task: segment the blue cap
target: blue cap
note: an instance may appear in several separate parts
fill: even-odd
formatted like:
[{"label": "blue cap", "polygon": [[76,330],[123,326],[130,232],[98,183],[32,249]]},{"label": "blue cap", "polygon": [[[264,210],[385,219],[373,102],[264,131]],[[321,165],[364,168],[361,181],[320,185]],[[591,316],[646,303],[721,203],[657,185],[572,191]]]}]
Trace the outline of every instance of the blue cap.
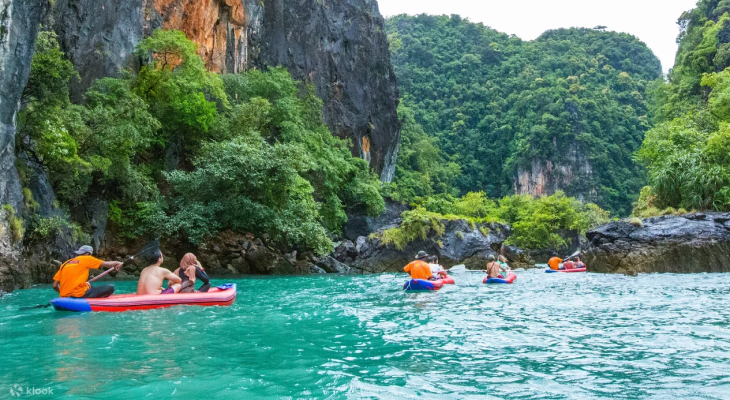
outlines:
[{"label": "blue cap", "polygon": [[81,247],[80,246],[79,250],[75,251],[74,254],[79,255],[85,254],[88,253],[93,254],[93,249],[92,247],[88,245],[85,245]]}]

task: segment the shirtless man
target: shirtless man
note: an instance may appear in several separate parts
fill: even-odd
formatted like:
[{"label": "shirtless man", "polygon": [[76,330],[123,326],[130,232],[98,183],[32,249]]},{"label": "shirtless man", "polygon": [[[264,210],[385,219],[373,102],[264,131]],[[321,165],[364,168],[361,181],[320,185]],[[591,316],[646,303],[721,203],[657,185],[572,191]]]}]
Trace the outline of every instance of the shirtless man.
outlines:
[{"label": "shirtless man", "polygon": [[[170,271],[160,266],[163,262],[163,257],[159,249],[152,258],[158,257],[156,263],[144,268],[141,273],[137,289],[137,295],[154,294],[170,294],[179,292],[181,288],[181,278]],[[163,290],[162,287],[164,279],[168,279],[168,288]]]},{"label": "shirtless man", "polygon": [[503,278],[507,276],[507,273],[501,276],[501,271],[507,272],[508,270],[499,263],[496,259],[494,255],[488,255],[487,260],[488,258],[487,269],[482,271],[487,274],[489,278]]}]

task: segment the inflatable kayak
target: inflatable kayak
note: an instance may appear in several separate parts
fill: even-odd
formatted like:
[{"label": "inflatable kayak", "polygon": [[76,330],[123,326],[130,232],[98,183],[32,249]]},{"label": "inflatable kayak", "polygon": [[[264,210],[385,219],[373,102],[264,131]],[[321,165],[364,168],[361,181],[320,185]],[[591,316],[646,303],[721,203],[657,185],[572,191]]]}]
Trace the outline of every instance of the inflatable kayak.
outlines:
[{"label": "inflatable kayak", "polygon": [[437,280],[433,281],[436,282],[440,282],[445,285],[446,284],[455,284],[455,282],[453,278],[448,276],[447,277]]},{"label": "inflatable kayak", "polygon": [[510,272],[509,272],[506,278],[502,279],[503,278],[491,278],[485,277],[483,281],[484,284],[511,284],[515,281],[517,277],[514,273]]},{"label": "inflatable kayak", "polygon": [[144,310],[169,307],[179,305],[216,306],[229,306],[236,300],[236,284],[229,283],[211,289],[207,292],[183,293],[152,295],[145,295],[127,294],[113,295],[107,298],[56,298],[50,302],[56,310],[63,311],[88,312],[92,311],[111,312],[117,312],[133,310]]},{"label": "inflatable kayak", "polygon": [[569,273],[586,272],[586,268],[582,268],[566,269],[553,270],[549,268],[545,270],[545,273]]},{"label": "inflatable kayak", "polygon": [[444,284],[441,280],[436,281],[413,279],[405,282],[403,289],[410,292],[433,291],[438,290],[442,288]]}]

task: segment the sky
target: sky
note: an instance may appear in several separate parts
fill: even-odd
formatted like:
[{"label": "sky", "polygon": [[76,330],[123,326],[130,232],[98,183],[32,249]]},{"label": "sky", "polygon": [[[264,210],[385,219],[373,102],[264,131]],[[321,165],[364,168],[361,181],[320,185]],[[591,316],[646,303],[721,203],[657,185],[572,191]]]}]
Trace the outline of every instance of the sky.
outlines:
[{"label": "sky", "polygon": [[548,29],[575,27],[586,27],[591,28],[601,25],[610,30],[633,34],[648,45],[661,61],[663,69],[666,73],[673,65],[677,48],[676,39],[679,32],[677,20],[682,13],[693,8],[698,0],[378,0],[381,13],[386,17],[401,14],[458,14],[474,22],[481,22],[499,31],[516,35],[525,40],[532,40]]}]

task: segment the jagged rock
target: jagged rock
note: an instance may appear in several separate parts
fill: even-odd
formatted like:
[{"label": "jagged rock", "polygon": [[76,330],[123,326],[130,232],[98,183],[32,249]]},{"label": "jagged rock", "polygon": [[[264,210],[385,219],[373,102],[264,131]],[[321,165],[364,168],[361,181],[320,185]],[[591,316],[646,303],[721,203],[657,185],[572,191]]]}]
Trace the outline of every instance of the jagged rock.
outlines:
[{"label": "jagged rock", "polygon": [[240,257],[235,259],[231,260],[231,265],[240,273],[245,274],[249,273],[249,268],[247,263],[245,259]]},{"label": "jagged rock", "polygon": [[358,254],[357,248],[353,242],[349,240],[344,240],[336,247],[333,253],[333,257],[338,261],[348,264],[353,263],[356,258]]},{"label": "jagged rock", "polygon": [[351,270],[348,266],[340,262],[331,256],[319,258],[315,264],[315,265],[323,269],[328,273],[349,274]]},{"label": "jagged rock", "polygon": [[310,272],[313,274],[326,274],[326,271],[323,269],[315,265],[311,267]]},{"label": "jagged rock", "polygon": [[535,261],[530,256],[528,252],[521,249],[515,246],[506,245],[501,248],[500,254],[505,256],[508,260],[510,267],[514,269],[519,268],[524,268],[526,269],[535,267]]},{"label": "jagged rock", "polygon": [[234,268],[233,265],[229,264],[227,266],[227,270],[230,271],[231,274],[235,275],[239,275],[239,271]]},{"label": "jagged rock", "polygon": [[409,206],[387,199],[385,203],[386,207],[385,211],[377,217],[371,217],[360,213],[356,213],[348,215],[348,221],[343,230],[344,237],[350,240],[357,240],[358,237],[367,236],[374,232],[399,226],[402,220],[401,213],[409,209]]},{"label": "jagged rock", "polygon": [[413,260],[418,251],[422,250],[439,257],[439,262],[447,268],[464,263],[469,269],[476,269],[483,268],[489,255],[495,256],[508,236],[510,231],[508,226],[498,224],[482,225],[483,229],[489,227],[486,237],[476,225],[473,229],[465,220],[444,220],[445,228],[444,234],[440,237],[431,237],[425,240],[410,243],[403,250],[399,250],[394,247],[383,245],[377,234],[372,237],[359,237],[356,242],[357,258],[351,266],[356,270],[367,273],[396,272],[401,271],[404,266]]},{"label": "jagged rock", "polygon": [[730,213],[700,213],[683,216],[663,216],[643,220],[643,226],[636,226],[626,221],[613,222],[588,232],[589,245],[583,252],[583,260],[591,272],[619,273],[640,273],[663,272],[685,273],[700,272],[730,272],[730,232],[725,224],[730,220]]}]

